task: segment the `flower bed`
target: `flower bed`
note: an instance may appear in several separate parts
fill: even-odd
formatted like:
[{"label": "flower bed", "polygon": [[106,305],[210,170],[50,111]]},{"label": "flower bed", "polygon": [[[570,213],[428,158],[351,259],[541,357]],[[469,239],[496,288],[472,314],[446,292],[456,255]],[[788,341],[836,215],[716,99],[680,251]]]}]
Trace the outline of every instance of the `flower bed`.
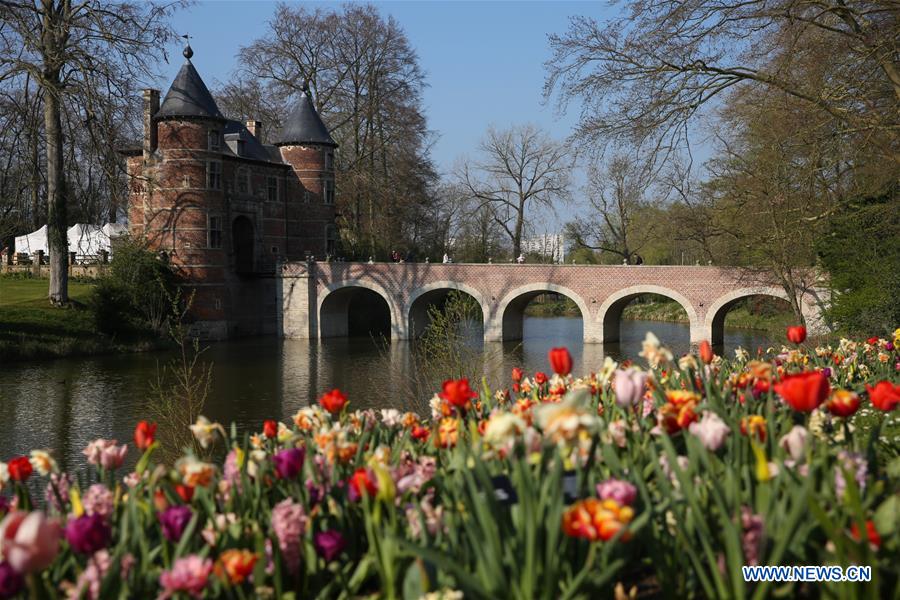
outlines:
[{"label": "flower bed", "polygon": [[[553,375],[513,372],[510,390],[473,389],[467,380],[447,381],[432,401],[431,419],[393,410],[359,411],[336,389],[294,415],[290,425],[267,420],[259,434],[241,436],[201,417],[192,429],[197,444],[172,465],[157,464],[156,425],[139,422],[132,449],[111,440],[95,440],[84,451],[93,470],[77,474],[60,473],[50,453],[38,450],[0,464],[0,597],[165,598],[244,597],[545,598],[662,596],[760,598],[776,593],[775,583],[744,583],[741,565],[870,565],[871,583],[779,583],[779,594],[891,596],[898,590],[900,490],[896,407],[900,400],[900,329],[892,340],[842,341],[838,348],[803,348],[804,331],[791,331],[792,347],[752,359],[741,351],[731,362],[714,355],[708,344],[677,360],[650,335],[641,354],[645,368],[609,361],[587,378],[573,378],[571,357],[564,348],[550,351]],[[46,478],[46,498],[31,498],[27,480]],[[127,451],[141,453],[134,472],[121,472]]]}]

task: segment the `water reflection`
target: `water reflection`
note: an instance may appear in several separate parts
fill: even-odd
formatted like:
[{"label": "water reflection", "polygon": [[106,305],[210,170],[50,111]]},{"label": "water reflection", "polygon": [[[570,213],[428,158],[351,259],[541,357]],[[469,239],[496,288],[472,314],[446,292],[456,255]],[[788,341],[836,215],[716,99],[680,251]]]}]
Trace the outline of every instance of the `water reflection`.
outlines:
[{"label": "water reflection", "polygon": [[[424,384],[418,380],[410,342],[380,343],[367,338],[355,339],[334,338],[315,345],[303,341],[260,338],[211,345],[203,356],[214,363],[212,384],[205,415],[226,423],[235,422],[240,429],[258,428],[263,418],[288,418],[301,407],[314,402],[323,391],[338,386],[350,396],[354,407],[393,407],[420,411],[439,382]],[[155,380],[158,368],[175,356],[163,353],[65,359],[36,363],[13,363],[0,366],[0,461],[35,448],[52,448],[65,469],[82,464],[81,450],[92,438],[103,437],[129,441],[135,422],[147,415],[145,407],[151,396],[150,382]],[[614,346],[582,345],[580,318],[526,318],[523,342],[484,345],[486,375],[492,384],[506,383],[512,366],[522,366],[528,371],[547,370],[546,353],[553,346],[567,346],[573,354],[575,374],[598,369],[605,355],[636,358],[646,331],[653,330],[677,355],[690,348],[687,325],[657,322],[625,321],[622,326],[622,340]],[[768,341],[758,333],[741,331],[726,332],[726,350],[730,352],[739,344],[752,350]],[[473,329],[473,343],[481,347],[478,331]],[[421,389],[417,397],[410,397],[412,389]]]}]

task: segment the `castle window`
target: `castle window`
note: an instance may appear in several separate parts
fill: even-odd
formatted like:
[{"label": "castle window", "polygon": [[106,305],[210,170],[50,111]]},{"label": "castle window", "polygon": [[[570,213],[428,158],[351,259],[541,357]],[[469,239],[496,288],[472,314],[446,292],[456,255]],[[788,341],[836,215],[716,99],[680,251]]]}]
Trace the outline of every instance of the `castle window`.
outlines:
[{"label": "castle window", "polygon": [[308,204],[310,201],[310,194],[308,190],[304,190],[303,194],[304,202]]},{"label": "castle window", "polygon": [[332,224],[328,224],[325,226],[326,248],[326,252],[331,255],[335,253],[337,246],[337,240],[338,238],[336,225]]},{"label": "castle window", "polygon": [[332,152],[327,152],[326,155],[326,169],[329,170],[333,170],[334,168],[334,153]]},{"label": "castle window", "polygon": [[222,163],[211,161],[207,163],[207,189],[221,189],[222,179]]},{"label": "castle window", "polygon": [[273,176],[267,176],[267,200],[273,202],[278,200],[278,179]]},{"label": "castle window", "polygon": [[220,216],[208,216],[208,247],[212,249],[217,249],[222,247],[222,220]]},{"label": "castle window", "polygon": [[220,131],[216,129],[212,129],[208,131],[208,150],[213,151],[220,151],[221,147],[221,138]]},{"label": "castle window", "polygon": [[248,170],[241,168],[236,173],[236,186],[238,193],[243,194],[248,194],[250,187],[250,174]]},{"label": "castle window", "polygon": [[334,205],[334,182],[330,180],[324,180],[324,203],[327,205]]}]

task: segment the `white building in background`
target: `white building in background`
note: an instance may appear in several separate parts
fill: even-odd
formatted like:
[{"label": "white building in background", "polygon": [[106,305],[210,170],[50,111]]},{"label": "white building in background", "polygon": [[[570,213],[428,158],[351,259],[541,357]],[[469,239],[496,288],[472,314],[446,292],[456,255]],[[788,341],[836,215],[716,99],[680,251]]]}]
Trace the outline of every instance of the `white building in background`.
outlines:
[{"label": "white building in background", "polygon": [[554,234],[543,234],[523,239],[521,244],[522,254],[538,254],[550,260],[555,263],[563,263],[565,259],[566,247],[566,239],[563,233],[558,233]]}]

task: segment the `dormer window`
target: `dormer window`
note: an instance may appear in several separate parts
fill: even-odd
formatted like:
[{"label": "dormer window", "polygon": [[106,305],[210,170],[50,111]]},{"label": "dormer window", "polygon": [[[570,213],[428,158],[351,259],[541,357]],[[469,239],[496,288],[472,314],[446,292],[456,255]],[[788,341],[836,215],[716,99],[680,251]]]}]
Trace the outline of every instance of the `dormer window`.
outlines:
[{"label": "dormer window", "polygon": [[244,156],[245,154],[245,144],[244,140],[238,140],[236,144],[237,152],[238,156]]},{"label": "dormer window", "polygon": [[208,130],[208,150],[213,151],[220,151],[221,147],[221,135],[219,130],[215,129]]}]

